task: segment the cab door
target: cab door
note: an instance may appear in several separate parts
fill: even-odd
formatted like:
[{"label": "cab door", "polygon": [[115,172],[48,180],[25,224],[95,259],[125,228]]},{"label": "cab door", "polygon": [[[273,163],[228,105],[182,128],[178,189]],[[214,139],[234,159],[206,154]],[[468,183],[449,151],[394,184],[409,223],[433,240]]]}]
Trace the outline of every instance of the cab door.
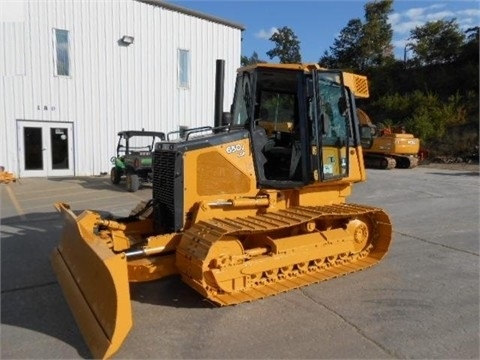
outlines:
[{"label": "cab door", "polygon": [[332,180],[348,177],[349,173],[349,161],[348,152],[350,133],[348,103],[345,96],[345,89],[343,85],[342,73],[339,71],[314,71],[314,78],[316,96],[315,127],[315,147],[321,151],[313,155],[317,157],[317,165],[316,167],[321,174],[321,181]]}]

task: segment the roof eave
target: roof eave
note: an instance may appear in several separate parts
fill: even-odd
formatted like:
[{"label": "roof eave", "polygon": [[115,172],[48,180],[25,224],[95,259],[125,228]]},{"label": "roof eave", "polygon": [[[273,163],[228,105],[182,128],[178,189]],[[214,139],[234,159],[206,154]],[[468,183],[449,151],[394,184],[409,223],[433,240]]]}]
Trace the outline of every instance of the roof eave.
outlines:
[{"label": "roof eave", "polygon": [[245,29],[244,25],[224,19],[211,15],[190,9],[164,1],[160,0],[134,0],[136,1],[144,3],[155,6],[162,7],[166,9],[179,12],[188,15],[196,17],[217,23],[231,27],[236,28],[242,31],[246,30]]}]

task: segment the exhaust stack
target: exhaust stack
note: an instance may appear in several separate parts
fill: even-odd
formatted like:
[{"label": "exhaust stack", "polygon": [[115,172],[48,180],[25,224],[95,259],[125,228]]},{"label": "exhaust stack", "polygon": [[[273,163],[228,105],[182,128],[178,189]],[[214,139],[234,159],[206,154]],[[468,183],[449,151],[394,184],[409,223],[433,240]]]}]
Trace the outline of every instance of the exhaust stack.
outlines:
[{"label": "exhaust stack", "polygon": [[224,80],[225,64],[225,60],[221,59],[216,59],[216,70],[215,93],[215,98],[214,121],[214,127],[218,127],[222,126],[223,107],[224,95]]}]

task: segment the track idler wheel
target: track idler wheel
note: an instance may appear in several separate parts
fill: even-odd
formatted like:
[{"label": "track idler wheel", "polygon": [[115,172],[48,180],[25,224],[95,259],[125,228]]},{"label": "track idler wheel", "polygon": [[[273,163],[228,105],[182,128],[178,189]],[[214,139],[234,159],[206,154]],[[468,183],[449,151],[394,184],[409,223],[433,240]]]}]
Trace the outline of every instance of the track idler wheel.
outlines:
[{"label": "track idler wheel", "polygon": [[366,246],[369,236],[369,232],[367,224],[362,221],[358,219],[355,219],[350,221],[347,225],[347,231],[353,235],[354,241],[354,250],[356,253],[362,251]]}]

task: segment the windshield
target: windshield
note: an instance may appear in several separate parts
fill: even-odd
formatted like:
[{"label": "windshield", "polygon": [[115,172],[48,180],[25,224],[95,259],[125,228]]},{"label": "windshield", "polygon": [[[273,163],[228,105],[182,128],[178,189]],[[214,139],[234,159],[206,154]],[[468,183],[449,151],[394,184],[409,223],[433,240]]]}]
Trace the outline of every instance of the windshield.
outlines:
[{"label": "windshield", "polygon": [[319,93],[320,97],[319,102],[320,112],[319,110],[322,127],[322,140],[323,144],[344,144],[347,136],[347,125],[346,112],[341,113],[342,108],[340,105],[344,97],[343,89],[339,73],[319,73],[318,82],[319,80]]},{"label": "windshield", "polygon": [[252,102],[250,87],[251,87],[250,74],[246,72],[237,77],[234,99],[234,103],[232,105],[233,109],[232,118],[232,125],[243,125],[247,122],[248,118],[248,114],[251,107],[251,100]]},{"label": "windshield", "polygon": [[[275,128],[278,126],[283,127],[294,121],[297,92],[297,72],[272,70],[257,69],[254,73],[245,72],[238,74],[236,84],[234,99],[232,106],[232,125],[244,125],[250,120],[257,120],[270,123],[271,127]],[[255,88],[252,86],[255,81]]]}]

